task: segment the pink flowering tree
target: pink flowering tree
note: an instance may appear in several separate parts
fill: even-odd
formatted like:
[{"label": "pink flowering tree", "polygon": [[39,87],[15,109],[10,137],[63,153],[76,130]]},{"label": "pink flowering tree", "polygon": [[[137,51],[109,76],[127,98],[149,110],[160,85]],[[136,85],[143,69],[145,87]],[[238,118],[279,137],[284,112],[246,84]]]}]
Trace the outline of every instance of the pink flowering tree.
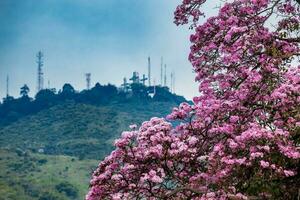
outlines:
[{"label": "pink flowering tree", "polygon": [[[115,199],[263,199],[300,199],[300,147],[300,73],[299,60],[300,50],[299,46],[300,40],[299,26],[300,16],[300,0],[236,0],[225,2],[219,10],[218,15],[206,19],[200,7],[207,1],[203,0],[183,0],[182,4],[178,6],[175,12],[175,21],[176,25],[189,24],[194,31],[190,38],[192,44],[189,59],[194,69],[199,86],[199,94],[193,100],[193,105],[183,103],[164,119],[155,117],[138,127],[132,126],[130,131],[122,133],[122,137],[115,142],[116,149],[100,163],[93,175],[86,200]],[[204,23],[198,22],[201,17],[205,19]]]}]

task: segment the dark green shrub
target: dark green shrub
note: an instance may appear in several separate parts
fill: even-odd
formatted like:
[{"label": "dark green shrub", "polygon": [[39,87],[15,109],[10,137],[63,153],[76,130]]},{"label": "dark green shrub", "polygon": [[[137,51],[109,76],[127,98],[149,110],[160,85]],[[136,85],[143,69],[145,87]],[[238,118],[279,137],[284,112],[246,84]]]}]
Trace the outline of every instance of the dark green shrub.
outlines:
[{"label": "dark green shrub", "polygon": [[71,184],[67,182],[62,182],[64,183],[61,183],[55,186],[56,190],[61,193],[63,192],[69,197],[74,198],[78,197],[78,189],[74,186]]},{"label": "dark green shrub", "polygon": [[51,193],[47,192],[45,193],[43,193],[39,198],[39,200],[60,200],[58,199],[60,198],[55,195]]},{"label": "dark green shrub", "polygon": [[46,159],[41,159],[39,160],[38,161],[38,162],[40,165],[45,164],[49,161]]}]

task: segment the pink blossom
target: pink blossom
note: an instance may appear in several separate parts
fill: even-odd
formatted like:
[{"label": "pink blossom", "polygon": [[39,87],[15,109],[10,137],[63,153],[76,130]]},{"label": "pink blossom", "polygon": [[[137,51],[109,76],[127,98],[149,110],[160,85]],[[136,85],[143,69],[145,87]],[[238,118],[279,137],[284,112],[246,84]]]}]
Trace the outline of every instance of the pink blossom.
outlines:
[{"label": "pink blossom", "polygon": [[284,170],[284,175],[287,177],[296,175],[295,174],[293,171],[289,170]]},{"label": "pink blossom", "polygon": [[270,166],[269,162],[261,160],[260,163],[260,165],[264,168],[268,168]]},{"label": "pink blossom", "polygon": [[[290,199],[295,197],[297,185],[296,172],[300,170],[298,165],[300,157],[299,141],[295,139],[299,131],[300,79],[300,66],[295,66],[295,62],[290,62],[300,55],[300,43],[293,28],[298,26],[300,20],[297,12],[300,10],[300,5],[295,1],[245,0],[224,1],[216,15],[206,18],[202,7],[206,0],[182,0],[181,4],[176,8],[174,21],[177,25],[189,24],[193,32],[190,38],[191,47],[188,58],[193,68],[199,88],[199,94],[193,98],[193,103],[183,103],[173,109],[166,119],[154,117],[140,126],[131,126],[131,131],[123,132],[121,138],[115,141],[115,150],[101,162],[92,177],[90,190],[86,198],[87,200],[110,199],[190,199],[195,200],[220,199],[246,199],[250,196],[268,193],[270,199],[277,199],[275,191],[279,189],[284,191],[282,198]],[[258,182],[269,187],[256,187],[254,192],[245,190],[245,186],[258,184]],[[271,18],[272,27],[268,26]]]},{"label": "pink blossom", "polygon": [[128,127],[131,129],[136,129],[137,127],[137,125],[135,124],[133,124]]},{"label": "pink blossom", "polygon": [[238,116],[231,116],[230,118],[230,122],[234,123],[238,122],[239,118]]}]

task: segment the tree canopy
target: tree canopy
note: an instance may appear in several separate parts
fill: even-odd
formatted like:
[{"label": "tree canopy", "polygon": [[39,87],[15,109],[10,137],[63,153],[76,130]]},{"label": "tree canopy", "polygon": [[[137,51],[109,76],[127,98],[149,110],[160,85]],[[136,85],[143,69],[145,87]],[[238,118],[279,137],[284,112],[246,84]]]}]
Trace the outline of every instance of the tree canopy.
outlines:
[{"label": "tree canopy", "polygon": [[23,97],[28,97],[28,94],[30,90],[28,86],[25,84],[23,84],[25,85],[20,88],[20,95]]},{"label": "tree canopy", "polygon": [[[36,94],[34,99],[29,97],[29,88],[26,84],[20,88],[20,98],[16,98],[8,96],[4,99],[2,105],[0,102],[0,126],[3,124],[9,124],[27,115],[36,113],[55,105],[61,104],[66,101],[71,101],[77,103],[89,104],[98,106],[105,105],[115,102],[116,103],[126,103],[159,101],[162,102],[175,102],[177,105],[184,100],[184,97],[173,94],[168,91],[168,89],[163,89],[157,86],[158,90],[157,94],[152,98],[148,96],[148,91],[152,88],[139,84],[131,84],[132,92],[129,94],[118,90],[116,86],[111,84],[105,85],[98,83],[89,90],[77,91],[75,89],[70,83],[66,83],[58,93],[57,93],[55,89],[45,89],[41,90]],[[165,90],[162,92],[159,90]]]}]

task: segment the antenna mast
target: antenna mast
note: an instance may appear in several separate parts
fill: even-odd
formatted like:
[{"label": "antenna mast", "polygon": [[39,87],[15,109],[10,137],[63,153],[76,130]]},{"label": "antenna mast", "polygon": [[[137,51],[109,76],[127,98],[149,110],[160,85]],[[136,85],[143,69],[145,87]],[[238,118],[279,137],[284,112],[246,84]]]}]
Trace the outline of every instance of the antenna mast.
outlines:
[{"label": "antenna mast", "polygon": [[38,79],[37,92],[38,92],[43,89],[43,75],[42,68],[44,63],[43,62],[43,56],[44,56],[42,52],[40,50],[37,54],[37,58],[38,70]]},{"label": "antenna mast", "polygon": [[171,72],[171,77],[170,90],[172,94],[173,91],[173,72]]},{"label": "antenna mast", "polygon": [[173,93],[175,93],[175,72],[173,72]]},{"label": "antenna mast", "polygon": [[160,77],[161,75],[160,80],[161,78],[160,82],[161,86],[163,85],[163,57],[161,57],[161,68]]},{"label": "antenna mast", "polygon": [[168,85],[167,84],[166,81],[167,83],[167,75],[166,74],[167,66],[165,63],[164,68],[164,86]]},{"label": "antenna mast", "polygon": [[87,85],[87,90],[90,90],[91,80],[91,73],[87,73],[85,74],[86,76],[86,85],[87,83],[86,87]]},{"label": "antenna mast", "polygon": [[153,98],[156,94],[156,80],[154,78],[154,91]]},{"label": "antenna mast", "polygon": [[151,86],[151,61],[149,56],[148,59],[148,86]]},{"label": "antenna mast", "polygon": [[9,94],[9,75],[7,75],[6,82],[6,95],[8,98]]},{"label": "antenna mast", "polygon": [[123,79],[123,84],[121,85],[123,88],[124,92],[128,92],[129,85],[131,85],[127,82],[127,78],[125,76]]}]

